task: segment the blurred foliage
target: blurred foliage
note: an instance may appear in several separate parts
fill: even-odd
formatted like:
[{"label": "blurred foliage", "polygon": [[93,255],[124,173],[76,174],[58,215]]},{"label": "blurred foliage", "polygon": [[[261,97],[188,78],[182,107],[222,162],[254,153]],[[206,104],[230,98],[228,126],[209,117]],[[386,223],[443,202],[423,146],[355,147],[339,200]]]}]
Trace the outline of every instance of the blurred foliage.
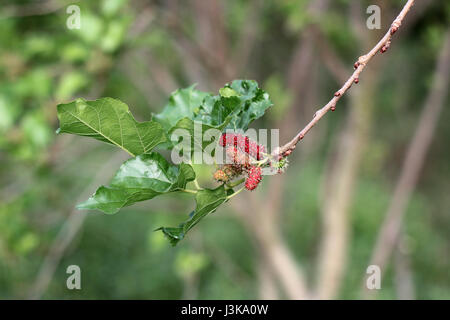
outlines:
[{"label": "blurred foliage", "polygon": [[[206,68],[188,57],[187,47],[180,46],[180,30],[172,25],[169,12],[179,5],[177,20],[192,45],[196,45],[198,12],[192,2],[120,0],[78,1],[82,17],[82,29],[70,31],[66,26],[66,1],[51,1],[57,6],[45,12],[31,5],[33,1],[2,1],[0,14],[0,299],[27,298],[43,261],[62,226],[83,194],[94,191],[97,185],[108,182],[116,168],[111,168],[105,176],[95,177],[102,166],[115,156],[113,147],[68,136],[57,136],[56,105],[81,97],[92,99],[107,96],[125,101],[137,119],[144,120],[161,111],[171,91],[198,81],[200,89],[216,92],[221,87],[204,77]],[[65,252],[43,298],[124,299],[176,299],[184,297],[230,299],[258,298],[257,251],[243,226],[227,204],[209,217],[180,245],[172,249],[155,228],[162,225],[176,225],[194,205],[187,197],[164,196],[150,205],[135,205],[114,216],[93,213],[88,216],[81,231]],[[430,85],[436,57],[449,21],[450,3],[442,0],[433,2],[396,41],[386,57],[391,67],[384,69],[377,85],[376,106],[373,132],[364,158],[351,211],[351,248],[340,298],[357,298],[370,254],[404,156]],[[312,23],[318,23],[330,44],[344,61],[351,62],[360,52],[348,16],[350,1],[334,1],[320,22],[308,15],[306,9],[312,1],[300,0],[264,1],[255,23],[255,45],[248,63],[238,73],[243,77],[256,79],[272,96],[275,106],[266,118],[257,122],[257,126],[268,127],[287,113],[293,98],[286,88],[285,74],[300,34]],[[410,260],[417,299],[450,299],[450,218],[448,214],[450,206],[450,153],[448,149],[450,110],[444,108],[427,163],[406,214],[403,241]],[[347,102],[343,99],[341,108],[313,129],[321,133],[315,149],[302,157],[295,154],[288,171],[283,201],[283,218],[280,225],[285,239],[307,273],[309,283],[314,283],[321,232],[322,182],[335,133],[344,121]],[[251,1],[230,0],[222,3],[225,27],[234,51],[254,9]],[[71,291],[66,288],[66,267],[72,264],[80,265],[82,272],[82,291]],[[395,272],[391,265],[383,281],[379,298],[396,298]],[[326,102],[335,83],[326,72],[320,72],[318,102]],[[196,168],[201,184],[210,184],[211,169]],[[397,12],[400,0],[386,6],[390,16]],[[363,1],[360,7],[364,8],[370,1]]]}]

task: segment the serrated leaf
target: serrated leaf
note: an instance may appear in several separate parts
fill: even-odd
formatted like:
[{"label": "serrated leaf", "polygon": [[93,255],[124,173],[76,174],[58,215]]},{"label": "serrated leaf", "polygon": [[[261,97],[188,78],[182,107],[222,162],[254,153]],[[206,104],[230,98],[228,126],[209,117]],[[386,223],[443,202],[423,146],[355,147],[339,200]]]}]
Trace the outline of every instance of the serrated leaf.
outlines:
[{"label": "serrated leaf", "polygon": [[265,112],[272,104],[267,93],[263,90],[259,88],[257,82],[252,80],[235,80],[219,90],[220,94],[215,96],[206,97],[199,110],[195,115],[193,119],[216,128],[229,127],[227,128],[247,130],[250,123],[256,119],[262,116]]},{"label": "serrated leaf", "polygon": [[[203,133],[210,129],[216,129],[222,132],[225,128],[229,128],[247,130],[250,123],[254,120],[262,116],[265,112],[272,104],[267,93],[260,89],[255,81],[247,80],[236,80],[219,90],[220,94],[215,96],[194,89],[194,86],[184,89],[178,90],[173,93],[168,103],[162,112],[154,116],[155,121],[160,122],[168,132],[170,136],[176,129],[184,129],[188,131],[191,136],[195,138],[194,133],[194,128],[196,123],[201,124]],[[192,139],[192,151],[195,143],[203,149],[212,142],[208,141],[200,141]]]},{"label": "serrated leaf", "polygon": [[240,112],[233,116],[229,126],[234,129],[241,129],[246,130],[251,122],[263,116],[268,108],[273,105],[268,93],[258,87],[258,83],[256,81],[248,80],[235,80],[228,86],[238,93],[241,105]]},{"label": "serrated leaf", "polygon": [[191,229],[202,219],[207,215],[215,211],[220,205],[226,201],[230,191],[225,190],[223,185],[215,189],[206,189],[198,191],[196,195],[196,209],[189,215],[189,219],[177,227],[162,227],[155,230],[155,231],[160,230],[167,236],[171,244],[174,246],[185,237],[186,233]]},{"label": "serrated leaf", "polygon": [[172,93],[170,97],[168,102],[161,113],[154,115],[153,120],[158,122],[168,131],[175,126],[178,121],[185,117],[189,118],[193,118],[194,114],[198,109],[201,105],[205,97],[211,94],[204,92],[195,89],[195,85],[191,86],[183,89],[179,89]]},{"label": "serrated leaf", "polygon": [[118,146],[133,156],[149,152],[156,146],[166,141],[166,137],[162,125],[154,121],[140,122],[136,121],[129,110],[127,105],[118,100],[110,98],[101,98],[101,99],[90,101],[83,99],[78,99],[72,102],[65,104],[59,104],[57,107],[58,117],[60,121],[60,127],[57,132],[60,133],[69,133],[84,136],[88,136],[104,142]]},{"label": "serrated leaf", "polygon": [[90,199],[76,207],[80,209],[95,209],[100,210],[108,214],[113,214],[119,211],[122,207],[131,205],[139,201],[148,200],[160,195],[178,191],[185,188],[187,183],[195,179],[195,173],[190,165],[182,163],[178,166],[170,164],[158,153],[154,152],[148,154],[140,155],[124,162],[113,178],[109,186],[101,186]]}]

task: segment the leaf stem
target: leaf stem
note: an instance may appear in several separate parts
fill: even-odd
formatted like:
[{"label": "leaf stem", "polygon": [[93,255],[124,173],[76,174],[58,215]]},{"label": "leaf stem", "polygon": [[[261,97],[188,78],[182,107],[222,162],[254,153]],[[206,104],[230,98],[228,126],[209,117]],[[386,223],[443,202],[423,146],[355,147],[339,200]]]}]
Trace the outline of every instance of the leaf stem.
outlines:
[{"label": "leaf stem", "polygon": [[203,190],[203,189],[199,184],[197,179],[196,177],[193,181],[195,186],[197,190]]},{"label": "leaf stem", "polygon": [[[197,175],[193,181],[194,184],[197,190],[203,190],[202,186],[201,188],[200,186],[197,179]],[[192,168],[193,166],[193,164],[191,160],[189,160],[189,163]]]},{"label": "leaf stem", "polygon": [[180,191],[188,193],[196,194],[197,192],[197,190],[185,189],[180,189]]},{"label": "leaf stem", "polygon": [[226,184],[227,187],[232,188],[241,184],[245,181],[245,178],[241,178],[243,179],[240,179],[232,183],[230,183]]},{"label": "leaf stem", "polygon": [[257,166],[261,166],[267,162],[268,162],[269,158],[270,155],[266,155],[268,156],[263,159],[255,162],[255,163]]},{"label": "leaf stem", "polygon": [[233,197],[238,194],[246,188],[244,187],[240,188],[240,189],[229,196],[227,196],[227,200],[231,199]]}]

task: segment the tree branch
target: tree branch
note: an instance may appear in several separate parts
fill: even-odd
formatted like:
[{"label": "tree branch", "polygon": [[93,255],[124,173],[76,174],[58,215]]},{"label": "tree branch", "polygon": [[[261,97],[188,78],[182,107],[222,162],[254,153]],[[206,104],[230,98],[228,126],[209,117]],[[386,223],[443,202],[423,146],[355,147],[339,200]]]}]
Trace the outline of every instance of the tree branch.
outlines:
[{"label": "tree branch", "polygon": [[295,148],[298,142],[304,138],[304,137],[317,122],[330,110],[334,111],[337,103],[340,99],[351,87],[353,83],[358,83],[360,74],[364,69],[369,61],[379,52],[383,53],[389,48],[393,34],[398,30],[401,25],[403,20],[415,2],[414,0],[408,0],[407,2],[399,14],[393,22],[389,30],[377,44],[365,55],[359,57],[357,62],[355,62],[355,70],[348,80],[344,84],[334,95],[334,97],[323,107],[316,112],[313,118],[291,141],[274,151],[272,155],[276,158],[282,158],[288,156]]}]

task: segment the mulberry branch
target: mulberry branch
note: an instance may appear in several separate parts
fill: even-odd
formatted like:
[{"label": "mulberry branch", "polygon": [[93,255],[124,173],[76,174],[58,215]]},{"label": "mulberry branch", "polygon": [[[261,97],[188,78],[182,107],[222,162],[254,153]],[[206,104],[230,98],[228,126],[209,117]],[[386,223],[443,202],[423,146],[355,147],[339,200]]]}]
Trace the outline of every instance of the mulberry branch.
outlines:
[{"label": "mulberry branch", "polygon": [[324,106],[315,113],[313,119],[290,141],[284,145],[276,149],[272,152],[272,156],[277,159],[281,159],[290,155],[295,148],[298,142],[304,138],[304,137],[311,129],[329,110],[334,111],[337,103],[340,99],[351,87],[353,83],[357,84],[359,81],[359,76],[368,63],[378,52],[383,53],[387,51],[390,46],[392,37],[399,29],[406,15],[414,4],[415,0],[408,0],[399,14],[393,22],[387,32],[379,42],[366,54],[358,58],[354,65],[355,71],[339,90],[335,92],[334,97]]}]

